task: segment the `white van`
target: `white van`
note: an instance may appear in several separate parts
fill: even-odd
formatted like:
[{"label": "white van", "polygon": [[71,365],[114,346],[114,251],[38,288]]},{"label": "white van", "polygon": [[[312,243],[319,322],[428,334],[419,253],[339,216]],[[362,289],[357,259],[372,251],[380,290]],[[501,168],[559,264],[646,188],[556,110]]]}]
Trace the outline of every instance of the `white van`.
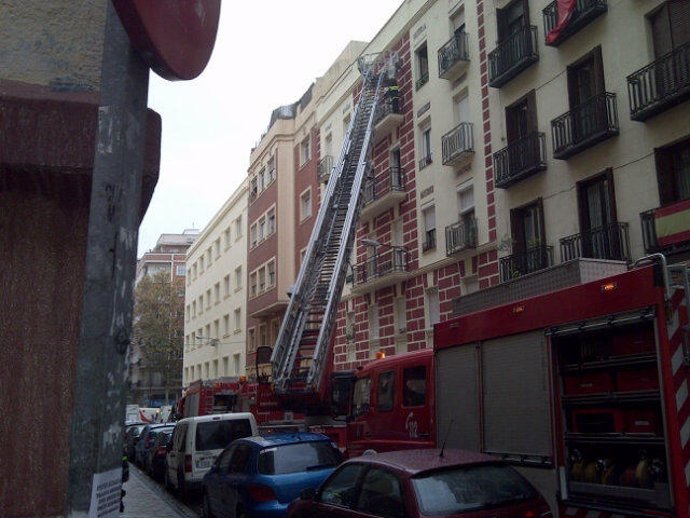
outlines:
[{"label": "white van", "polygon": [[189,490],[200,487],[203,478],[223,449],[235,439],[258,435],[258,429],[253,413],[236,413],[216,414],[185,418],[177,422],[175,426],[167,455],[165,478],[166,487],[173,487],[177,489],[180,495],[185,496]]}]

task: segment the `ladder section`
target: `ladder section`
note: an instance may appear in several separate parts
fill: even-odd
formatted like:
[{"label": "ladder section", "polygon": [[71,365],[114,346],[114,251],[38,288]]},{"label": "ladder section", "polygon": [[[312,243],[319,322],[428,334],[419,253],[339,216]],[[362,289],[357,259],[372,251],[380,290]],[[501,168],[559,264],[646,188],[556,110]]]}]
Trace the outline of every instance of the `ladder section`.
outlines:
[{"label": "ladder section", "polygon": [[368,160],[371,153],[374,118],[385,69],[372,62],[360,61],[359,66],[363,76],[362,90],[338,160],[334,166],[329,179],[301,268],[272,353],[273,380],[275,391],[295,407],[303,407],[315,403],[312,396],[318,393],[326,365],[337,307],[346,277],[348,262],[352,250],[361,201],[362,184],[369,166]]}]

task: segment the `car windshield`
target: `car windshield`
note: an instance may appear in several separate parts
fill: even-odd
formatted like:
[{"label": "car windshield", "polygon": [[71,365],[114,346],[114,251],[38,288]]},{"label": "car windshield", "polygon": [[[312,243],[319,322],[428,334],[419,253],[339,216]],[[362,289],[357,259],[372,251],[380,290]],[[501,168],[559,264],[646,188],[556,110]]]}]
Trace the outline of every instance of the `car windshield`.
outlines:
[{"label": "car windshield", "polygon": [[288,444],[265,449],[260,452],[258,460],[258,472],[266,475],[276,475],[330,468],[337,466],[342,460],[342,454],[336,447],[329,442],[323,441],[321,442],[310,442],[294,444]]},{"label": "car windshield", "polygon": [[201,422],[197,425],[195,445],[196,450],[198,451],[223,449],[236,439],[251,436],[252,432],[250,423],[248,419],[235,419],[233,420],[225,420]]},{"label": "car windshield", "polygon": [[513,468],[503,465],[479,465],[468,467],[460,467],[423,474],[412,479],[421,511],[425,514],[433,515],[457,513],[507,505],[514,502],[536,498],[538,495],[535,489]]}]

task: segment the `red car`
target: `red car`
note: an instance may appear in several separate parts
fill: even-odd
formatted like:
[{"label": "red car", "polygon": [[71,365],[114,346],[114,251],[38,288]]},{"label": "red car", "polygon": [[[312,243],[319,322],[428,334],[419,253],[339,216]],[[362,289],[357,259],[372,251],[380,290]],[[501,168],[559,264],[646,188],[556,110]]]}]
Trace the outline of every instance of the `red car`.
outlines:
[{"label": "red car", "polygon": [[442,455],[439,449],[427,449],[390,452],[361,456],[345,462],[316,490],[306,490],[289,506],[287,518],[337,518],[354,517],[411,518],[415,517],[512,518],[552,518],[549,506],[536,489],[512,467],[488,455],[458,450],[445,450]]}]

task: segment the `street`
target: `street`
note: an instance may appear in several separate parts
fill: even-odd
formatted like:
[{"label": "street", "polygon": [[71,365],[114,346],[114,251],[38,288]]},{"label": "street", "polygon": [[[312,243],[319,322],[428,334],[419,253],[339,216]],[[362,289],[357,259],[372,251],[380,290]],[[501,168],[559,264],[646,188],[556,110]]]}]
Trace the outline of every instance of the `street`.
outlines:
[{"label": "street", "polygon": [[168,492],[139,469],[134,464],[130,464],[130,474],[129,479],[123,486],[126,493],[124,500],[125,511],[121,514],[121,518],[196,518],[201,516],[200,507],[194,500],[191,504],[191,508],[177,500],[174,495]]}]

